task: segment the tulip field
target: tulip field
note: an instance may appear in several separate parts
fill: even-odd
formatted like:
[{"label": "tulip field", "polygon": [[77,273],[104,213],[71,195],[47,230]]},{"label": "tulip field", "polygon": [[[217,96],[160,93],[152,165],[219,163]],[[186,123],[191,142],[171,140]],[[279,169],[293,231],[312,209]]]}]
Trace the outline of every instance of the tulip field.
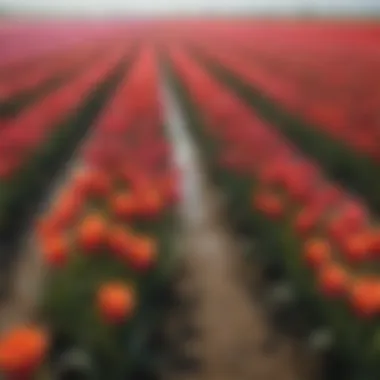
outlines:
[{"label": "tulip field", "polygon": [[[163,90],[169,91],[175,99],[210,183],[223,195],[224,215],[235,239],[253,241],[255,246],[244,258],[244,265],[258,268],[268,288],[280,283],[291,292],[284,309],[303,320],[302,342],[310,342],[313,334],[323,330],[329,339],[312,352],[320,359],[322,379],[373,380],[380,378],[380,278],[379,274],[380,236],[379,212],[380,208],[380,26],[375,23],[326,21],[181,19],[139,21],[45,22],[38,26],[28,22],[0,24],[0,219],[0,276],[17,282],[15,264],[36,253],[39,264],[39,289],[32,312],[0,326],[0,379],[21,380],[74,379],[138,379],[159,355],[150,352],[152,337],[161,327],[170,307],[169,297],[179,270],[183,215],[178,210],[186,201],[185,174],[174,153],[176,147],[168,127],[171,120]],[[34,239],[30,245],[23,244],[26,234]],[[1,279],[1,286],[8,290],[8,285]]]}]

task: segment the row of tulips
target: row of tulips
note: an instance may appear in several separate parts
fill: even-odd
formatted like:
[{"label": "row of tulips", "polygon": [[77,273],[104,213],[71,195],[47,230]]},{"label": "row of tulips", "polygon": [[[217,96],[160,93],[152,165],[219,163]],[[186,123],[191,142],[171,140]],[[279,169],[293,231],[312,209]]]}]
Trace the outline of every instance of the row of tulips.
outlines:
[{"label": "row of tulips", "polygon": [[46,185],[50,182],[53,175],[73,151],[81,137],[85,134],[102,105],[115,87],[119,77],[126,67],[127,54],[132,55],[133,48],[127,43],[114,42],[110,46],[106,56],[99,57],[87,70],[82,72],[38,102],[27,107],[0,129],[0,229],[2,242],[12,238],[19,224],[23,219],[21,215],[27,215],[30,208],[38,198]]},{"label": "row of tulips", "polygon": [[[299,27],[299,36],[296,42],[290,40],[297,31],[288,36],[281,35],[281,39],[277,38],[276,27],[272,32],[268,31],[264,35],[265,45],[256,40],[251,41],[246,50],[246,58],[250,57],[254,68],[263,72],[264,76],[275,78],[279,86],[285,89],[277,100],[288,109],[325,129],[326,133],[375,158],[379,158],[376,147],[376,143],[379,137],[379,122],[376,112],[377,105],[380,99],[380,94],[378,86],[380,78],[376,68],[379,64],[379,56],[374,44],[368,42],[365,34],[358,28],[353,28],[354,35],[344,41],[333,33],[326,44],[325,31],[321,27],[313,32],[313,38],[316,44],[310,44],[310,34]],[[267,85],[260,89],[276,98],[276,92]],[[345,42],[350,42],[350,49],[345,48],[341,45]],[[378,33],[378,27],[373,25],[373,34]]]},{"label": "row of tulips", "polygon": [[[340,181],[362,195],[376,211],[380,211],[380,182],[378,176],[379,165],[375,156],[378,154],[376,133],[378,133],[376,127],[372,128],[373,132],[369,134],[367,129],[361,127],[363,123],[358,123],[353,127],[340,127],[338,122],[333,129],[327,124],[325,130],[308,124],[302,119],[301,114],[294,114],[286,105],[285,98],[289,99],[290,93],[299,99],[304,96],[304,91],[285,86],[273,75],[240,53],[235,53],[238,49],[233,49],[234,54],[217,44],[196,41],[192,46],[193,52],[199,59],[211,69],[218,78],[228,84],[239,96],[292,141],[296,143],[304,152],[318,161],[329,175]],[[354,148],[345,143],[341,133],[349,134],[351,140],[356,144]],[[334,128],[340,128],[337,134],[333,132]]]},{"label": "row of tulips", "polygon": [[[262,92],[279,102],[289,110],[324,128],[326,133],[374,158],[379,157],[376,145],[378,138],[379,121],[376,115],[376,108],[380,95],[377,84],[380,78],[376,69],[379,63],[379,56],[376,49],[376,40],[371,35],[378,33],[378,26],[374,25],[367,30],[354,24],[349,26],[345,34],[336,29],[327,29],[322,24],[312,27],[301,24],[296,26],[270,25],[259,26],[253,29],[254,33],[249,41],[244,41],[241,34],[234,34],[232,29],[227,42],[225,34],[219,35],[219,39],[223,39],[223,44],[212,41],[219,49],[233,50],[235,55],[245,59],[251,65],[252,77]],[[349,49],[343,47],[349,42]],[[326,42],[326,32],[330,36]]]},{"label": "row of tulips", "polygon": [[[0,26],[0,78],[11,77],[16,78],[20,75],[24,75],[25,70],[33,70],[40,65],[43,60],[50,57],[54,54],[58,54],[64,50],[88,41],[103,40],[109,38],[115,38],[120,32],[115,25],[115,23],[104,24],[96,23],[75,22],[61,21],[55,20],[52,22],[39,20],[32,21],[20,20],[7,23],[3,19]],[[123,24],[124,33],[131,30]]]},{"label": "row of tulips", "polygon": [[224,85],[215,79],[183,49],[172,47],[170,51],[170,64],[173,80],[198,140],[202,143],[203,150],[217,181],[227,196],[232,218],[244,225],[245,233],[258,239],[261,249],[260,255],[264,265],[280,267],[283,274],[290,283],[301,311],[306,314],[312,324],[327,325],[333,337],[332,350],[349,359],[351,374],[345,374],[345,379],[354,378],[367,379],[368,373],[378,373],[380,293],[380,279],[377,262],[380,238],[380,231],[377,224],[362,202],[325,178],[316,164],[305,158],[272,127],[259,119],[257,115]]},{"label": "row of tulips", "polygon": [[45,321],[45,327],[41,329],[39,325],[15,327],[0,339],[0,369],[7,379],[43,379],[53,373],[54,378],[96,378],[125,379],[136,366],[148,366],[146,347],[149,336],[157,321],[163,305],[162,289],[170,277],[172,264],[173,208],[178,195],[177,178],[171,159],[171,153],[165,137],[158,98],[158,73],[153,50],[148,46],[143,46],[127,77],[120,84],[112,100],[96,122],[93,136],[82,151],[83,162],[38,224],[38,240],[48,273],[41,308],[41,319]]},{"label": "row of tulips", "polygon": [[[97,59],[102,52],[101,46],[97,43],[88,44],[88,43],[68,50],[52,57],[48,57],[37,67],[33,70],[27,70],[16,78],[8,77],[0,79],[0,112],[3,117],[17,114],[18,111],[29,102],[35,102],[37,98],[47,94],[49,90],[52,90],[81,70],[88,67],[92,61]],[[1,127],[4,127],[6,123],[3,121]]]}]

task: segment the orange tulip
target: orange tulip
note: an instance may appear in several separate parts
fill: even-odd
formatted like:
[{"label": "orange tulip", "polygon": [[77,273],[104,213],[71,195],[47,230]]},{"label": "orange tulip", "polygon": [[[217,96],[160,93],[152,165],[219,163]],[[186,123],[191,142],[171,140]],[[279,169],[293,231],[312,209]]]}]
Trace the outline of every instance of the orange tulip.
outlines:
[{"label": "orange tulip", "polygon": [[372,241],[369,233],[357,233],[347,236],[342,243],[343,247],[342,246],[343,252],[348,259],[353,262],[359,262],[369,258],[371,251],[371,245]]},{"label": "orange tulip", "polygon": [[110,202],[110,206],[112,211],[115,215],[117,217],[121,219],[129,219],[136,215],[137,207],[137,202],[136,197],[129,193],[123,193],[112,197]]},{"label": "orange tulip", "polygon": [[330,260],[331,256],[331,250],[330,246],[328,242],[322,239],[311,239],[305,243],[304,248],[304,257],[306,262],[310,267],[315,269],[319,268]]},{"label": "orange tulip", "polygon": [[18,327],[13,329],[0,339],[0,372],[4,373],[9,379],[29,379],[42,363],[46,354],[48,347],[48,338],[45,332],[35,327]]},{"label": "orange tulip", "polygon": [[157,244],[155,240],[151,238],[147,237],[134,237],[128,256],[128,260],[131,267],[136,270],[140,272],[144,272],[152,268],[155,264],[157,260],[158,255]]},{"label": "orange tulip", "polygon": [[141,192],[143,193],[139,195],[139,207],[138,207],[140,215],[148,217],[156,217],[162,210],[164,206],[163,199],[159,192],[152,189]]},{"label": "orange tulip", "polygon": [[135,293],[133,288],[120,282],[111,282],[102,285],[98,291],[97,302],[98,309],[103,320],[108,323],[113,324],[118,324],[126,322],[130,318],[132,317],[136,307],[136,300]]},{"label": "orange tulip", "polygon": [[355,312],[360,316],[364,318],[368,318],[372,317],[376,315],[380,312],[380,283],[378,279],[372,278],[363,278],[356,281],[353,285],[350,294],[350,300]]},{"label": "orange tulip", "polygon": [[86,252],[93,252],[97,251],[105,245],[107,238],[107,228],[106,223],[103,217],[99,215],[90,215],[85,218],[82,222],[78,230],[78,241],[81,248]]},{"label": "orange tulip", "polygon": [[318,276],[318,280],[321,292],[327,297],[332,298],[339,297],[346,293],[349,283],[349,277],[346,271],[342,267],[337,264],[332,263],[328,264],[322,268]]}]

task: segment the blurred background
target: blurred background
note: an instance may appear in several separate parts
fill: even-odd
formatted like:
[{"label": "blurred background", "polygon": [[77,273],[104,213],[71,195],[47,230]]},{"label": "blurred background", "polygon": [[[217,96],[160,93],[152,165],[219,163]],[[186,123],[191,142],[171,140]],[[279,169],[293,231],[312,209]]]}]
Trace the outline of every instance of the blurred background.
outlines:
[{"label": "blurred background", "polygon": [[375,17],[380,7],[377,1],[371,0],[360,1],[350,0],[337,0],[333,2],[325,0],[286,0],[254,1],[242,1],[232,2],[228,1],[218,2],[214,1],[206,3],[198,1],[180,1],[175,3],[167,1],[162,1],[151,3],[142,1],[137,3],[116,1],[87,1],[79,3],[73,1],[56,3],[44,1],[16,0],[18,1],[1,1],[1,8],[2,16],[46,16],[63,17],[68,16],[72,17],[113,16],[127,17],[132,16],[137,17],[141,16],[190,15],[194,16],[215,15],[238,15],[243,16],[270,15],[274,16],[284,14],[292,16],[297,15],[316,15],[343,17],[347,16],[360,17],[366,16]]},{"label": "blurred background", "polygon": [[379,378],[380,336],[380,223],[380,2],[373,0],[214,0],[150,1],[92,0],[55,2],[40,0],[0,0],[0,378],[11,380],[83,379],[100,380],[375,380]]}]

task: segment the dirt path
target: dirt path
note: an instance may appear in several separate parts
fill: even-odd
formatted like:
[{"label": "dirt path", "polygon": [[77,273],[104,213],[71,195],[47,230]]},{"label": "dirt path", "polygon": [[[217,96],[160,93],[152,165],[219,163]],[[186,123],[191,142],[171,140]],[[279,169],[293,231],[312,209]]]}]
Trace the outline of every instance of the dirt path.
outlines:
[{"label": "dirt path", "polygon": [[177,345],[177,350],[182,352],[189,359],[187,363],[179,367],[172,363],[162,377],[166,380],[254,380],[311,380],[310,374],[301,373],[292,343],[288,339],[275,336],[258,301],[254,301],[245,283],[244,272],[244,261],[241,248],[231,232],[223,223],[222,206],[218,200],[218,194],[207,181],[193,145],[186,131],[182,116],[171,92],[166,87],[165,92],[169,128],[176,151],[176,159],[184,174],[184,201],[182,207],[183,234],[181,238],[183,274],[179,284],[179,298],[196,300],[184,315],[175,317],[168,325],[168,332],[174,339],[185,324],[193,333],[191,337]]}]

